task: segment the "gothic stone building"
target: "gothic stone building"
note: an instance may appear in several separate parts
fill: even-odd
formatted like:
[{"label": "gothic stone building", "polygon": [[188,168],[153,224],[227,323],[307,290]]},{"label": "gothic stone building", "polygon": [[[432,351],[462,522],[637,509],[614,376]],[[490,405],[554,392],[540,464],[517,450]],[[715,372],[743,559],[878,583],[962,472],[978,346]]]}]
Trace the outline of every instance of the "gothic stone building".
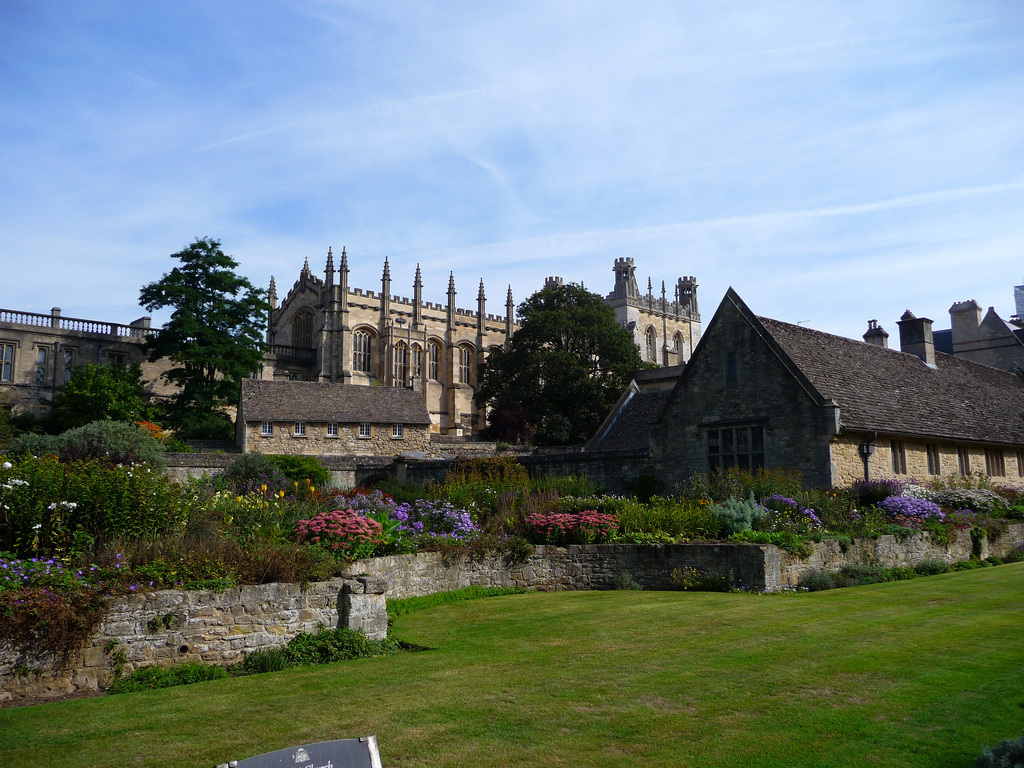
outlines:
[{"label": "gothic stone building", "polygon": [[[393,295],[390,268],[385,260],[380,292],[349,287],[348,253],[343,249],[337,270],[329,248],[324,279],[311,273],[307,259],[294,285],[279,304],[275,280],[271,278],[267,353],[260,379],[335,383],[360,386],[406,387],[418,393],[426,405],[433,433],[472,434],[485,427],[485,412],[473,403],[478,369],[491,349],[507,345],[516,328],[511,287],[506,294],[504,316],[487,313],[483,280],[479,286],[476,311],[457,308],[454,274],[450,274],[446,304],[424,302],[421,274],[417,266],[411,298]],[[646,359],[663,366],[685,362],[701,332],[696,300],[696,282],[691,276],[677,281],[674,301],[667,301],[663,283],[661,299],[638,292],[632,259],[615,260],[615,289],[605,298],[622,324],[631,330]],[[548,278],[547,286],[561,284],[561,278]]]},{"label": "gothic stone building", "polygon": [[899,322],[901,350],[887,349],[885,332],[873,321],[861,342],[754,315],[736,293],[730,288],[651,430],[650,458],[667,484],[686,479],[693,471],[732,467],[752,469],[761,466],[800,471],[808,483],[821,486],[846,486],[859,479],[919,478],[983,473],[999,484],[1024,487],[1024,381],[1016,374],[936,351],[930,321],[907,312]]}]

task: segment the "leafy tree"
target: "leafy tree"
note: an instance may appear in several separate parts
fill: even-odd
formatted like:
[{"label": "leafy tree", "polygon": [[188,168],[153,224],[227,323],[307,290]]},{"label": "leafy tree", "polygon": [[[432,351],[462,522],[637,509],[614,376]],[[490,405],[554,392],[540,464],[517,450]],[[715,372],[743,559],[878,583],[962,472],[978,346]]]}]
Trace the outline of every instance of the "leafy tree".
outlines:
[{"label": "leafy tree", "polygon": [[158,333],[148,337],[147,348],[151,361],[166,357],[175,365],[163,375],[170,382],[182,388],[169,411],[169,419],[184,437],[205,438],[232,437],[231,421],[219,408],[237,402],[241,379],[246,378],[259,367],[264,349],[263,338],[269,306],[262,291],[234,272],[239,263],[222,251],[218,240],[203,237],[171,257],[182,262],[158,281],[142,287],[139,302],[149,311],[170,307],[174,309],[171,318]]},{"label": "leafy tree", "polygon": [[70,379],[55,395],[51,419],[62,430],[83,426],[88,423],[105,419],[134,422],[145,417],[147,405],[141,375],[141,369],[138,365],[127,367],[117,364],[102,366],[91,363],[75,368]]},{"label": "leafy tree", "polygon": [[[541,444],[577,444],[589,439],[614,405],[635,371],[650,366],[643,362],[631,334],[617,323],[613,310],[605,305],[601,297],[576,285],[564,285],[536,292],[519,306],[520,328],[513,336],[508,350],[496,349],[480,369],[480,385],[475,401],[492,409],[492,438],[519,442],[532,433]],[[508,432],[497,434],[503,426]]]}]

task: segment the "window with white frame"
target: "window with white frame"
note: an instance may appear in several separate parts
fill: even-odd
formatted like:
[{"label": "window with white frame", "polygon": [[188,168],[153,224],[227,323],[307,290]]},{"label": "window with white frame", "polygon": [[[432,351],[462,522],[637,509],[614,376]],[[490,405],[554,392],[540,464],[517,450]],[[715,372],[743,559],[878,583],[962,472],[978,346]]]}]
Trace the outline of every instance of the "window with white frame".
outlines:
[{"label": "window with white frame", "polygon": [[357,371],[368,373],[371,371],[372,347],[372,335],[367,331],[356,331],[353,335],[353,369]]},{"label": "window with white frame", "polygon": [[261,436],[272,436],[274,433],[274,425],[272,421],[262,421],[261,426]]},{"label": "window with white frame", "polygon": [[335,438],[339,436],[338,423],[328,423],[326,427],[326,437]]},{"label": "window with white frame", "polygon": [[400,424],[394,424],[392,431],[392,438],[404,438],[404,425]]},{"label": "window with white frame", "polygon": [[294,424],[294,435],[298,437],[306,437],[306,422],[302,421],[295,421]]},{"label": "window with white frame", "polygon": [[13,382],[13,377],[15,358],[15,344],[0,344],[0,381],[7,382]]},{"label": "window with white frame", "polygon": [[367,439],[371,437],[371,423],[361,423],[359,427],[359,438]]}]

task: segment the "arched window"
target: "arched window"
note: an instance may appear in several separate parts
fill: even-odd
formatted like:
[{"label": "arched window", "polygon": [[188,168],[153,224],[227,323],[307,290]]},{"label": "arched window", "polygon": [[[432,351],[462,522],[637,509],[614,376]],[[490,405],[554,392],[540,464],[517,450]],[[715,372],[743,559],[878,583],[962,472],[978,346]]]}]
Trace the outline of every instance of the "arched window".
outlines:
[{"label": "arched window", "polygon": [[313,348],[313,313],[308,309],[302,309],[297,312],[292,320],[292,345],[296,347],[305,348]]},{"label": "arched window", "polygon": [[683,336],[678,330],[674,335],[673,342],[674,350],[677,357],[677,362],[681,362],[683,354]]},{"label": "arched window", "polygon": [[353,333],[353,369],[357,371],[369,373],[371,369],[372,335],[367,331],[360,330]]},{"label": "arched window", "polygon": [[656,333],[653,326],[649,326],[646,333],[647,360],[655,363],[659,362],[657,352],[657,340]]},{"label": "arched window", "polygon": [[473,352],[472,348],[465,346],[458,346],[458,353],[459,375],[459,383],[471,384]]},{"label": "arched window", "polygon": [[413,344],[411,351],[411,369],[412,380],[416,381],[420,379],[422,375],[422,347],[418,344]]},{"label": "arched window", "polygon": [[429,352],[429,369],[428,374],[430,379],[436,381],[440,381],[441,361],[441,347],[437,342],[431,342]]},{"label": "arched window", "polygon": [[405,386],[407,382],[409,370],[409,349],[405,342],[400,341],[395,345],[394,352],[394,367],[396,384],[399,386]]}]

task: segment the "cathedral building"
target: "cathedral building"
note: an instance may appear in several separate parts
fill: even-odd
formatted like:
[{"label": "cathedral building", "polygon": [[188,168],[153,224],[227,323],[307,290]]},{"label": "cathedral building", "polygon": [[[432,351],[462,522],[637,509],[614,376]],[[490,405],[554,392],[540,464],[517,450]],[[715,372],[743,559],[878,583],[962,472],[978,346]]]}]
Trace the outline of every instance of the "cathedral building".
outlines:
[{"label": "cathedral building", "polygon": [[[411,298],[393,295],[390,267],[386,259],[379,292],[349,287],[348,253],[343,249],[337,268],[330,248],[323,279],[311,272],[307,259],[297,280],[279,304],[275,279],[271,278],[268,347],[260,377],[264,379],[327,382],[366,386],[404,387],[422,393],[434,433],[464,435],[476,433],[486,425],[485,412],[473,403],[478,368],[493,348],[507,347],[516,328],[511,287],[506,293],[503,315],[487,314],[483,280],[479,285],[476,311],[457,308],[454,273],[449,276],[446,304],[424,302],[421,272],[417,265]],[[646,296],[637,287],[633,258],[615,260],[615,288],[605,299],[622,325],[632,332],[644,359],[665,367],[685,363],[701,335],[694,277],[679,278],[673,300],[668,302],[664,282],[660,299],[653,296],[650,280]],[[561,278],[548,278],[547,286],[562,284]]]}]

